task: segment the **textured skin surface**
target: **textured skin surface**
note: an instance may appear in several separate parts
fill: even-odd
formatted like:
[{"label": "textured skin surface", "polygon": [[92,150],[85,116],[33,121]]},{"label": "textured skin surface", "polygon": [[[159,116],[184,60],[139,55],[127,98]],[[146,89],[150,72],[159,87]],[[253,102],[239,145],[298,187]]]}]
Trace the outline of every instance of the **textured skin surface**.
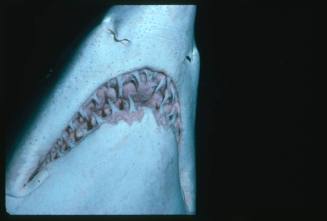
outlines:
[{"label": "textured skin surface", "polygon": [[[40,111],[37,118],[23,138],[17,149],[6,174],[6,207],[8,212],[14,214],[179,214],[195,212],[195,173],[194,150],[194,131],[196,96],[199,66],[199,57],[193,38],[193,30],[195,11],[195,6],[118,6],[110,9],[100,25],[94,28],[76,52],[69,67],[49,98]],[[165,128],[159,125],[150,109],[145,108],[143,119],[130,125],[122,120],[115,125],[104,124],[95,132],[89,135],[68,154],[50,164],[37,175],[29,185],[24,185],[39,163],[40,158],[47,154],[62,131],[93,91],[106,81],[119,75],[119,74],[146,67],[167,74],[175,83],[178,92],[183,131],[179,143],[170,128]]]}]

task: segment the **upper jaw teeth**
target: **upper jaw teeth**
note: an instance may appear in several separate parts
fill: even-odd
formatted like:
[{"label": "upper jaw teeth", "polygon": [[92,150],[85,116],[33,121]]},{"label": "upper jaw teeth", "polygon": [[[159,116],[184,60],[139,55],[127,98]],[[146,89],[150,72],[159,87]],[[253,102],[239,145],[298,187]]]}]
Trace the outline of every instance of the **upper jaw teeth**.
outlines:
[{"label": "upper jaw teeth", "polygon": [[139,74],[140,73],[134,72],[130,75],[135,79],[135,85],[137,89],[139,85],[139,84],[141,81]]},{"label": "upper jaw teeth", "polygon": [[166,86],[166,78],[162,77],[164,78],[161,78],[158,85],[155,90],[155,93],[159,92],[158,91],[163,89],[163,91]]}]

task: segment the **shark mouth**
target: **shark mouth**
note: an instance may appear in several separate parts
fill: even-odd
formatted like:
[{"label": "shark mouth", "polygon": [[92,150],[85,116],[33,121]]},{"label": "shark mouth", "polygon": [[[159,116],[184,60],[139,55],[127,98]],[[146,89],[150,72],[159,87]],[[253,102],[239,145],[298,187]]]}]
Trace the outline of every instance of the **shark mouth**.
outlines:
[{"label": "shark mouth", "polygon": [[86,100],[64,128],[60,136],[55,141],[47,153],[39,160],[37,165],[31,174],[24,185],[25,188],[29,183],[33,183],[39,173],[51,162],[62,157],[86,138],[90,134],[97,130],[103,123],[116,124],[120,121],[124,121],[131,125],[135,121],[140,121],[143,117],[144,113],[143,108],[150,108],[154,115],[158,125],[168,129],[172,129],[175,135],[177,144],[180,143],[182,128],[179,97],[173,79],[163,72],[156,71],[149,68],[143,68],[133,71],[121,74],[107,81],[99,86]]}]

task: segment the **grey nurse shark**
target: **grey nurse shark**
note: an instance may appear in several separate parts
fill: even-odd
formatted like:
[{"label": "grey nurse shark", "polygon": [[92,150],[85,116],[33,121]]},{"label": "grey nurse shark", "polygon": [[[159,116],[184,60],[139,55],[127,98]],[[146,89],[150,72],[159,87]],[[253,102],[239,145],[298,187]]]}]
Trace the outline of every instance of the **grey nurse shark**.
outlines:
[{"label": "grey nurse shark", "polygon": [[6,210],[11,214],[195,214],[196,185],[195,178],[195,148],[194,139],[195,113],[199,72],[199,54],[195,44],[194,35],[195,6],[166,5],[126,6],[111,7],[101,21],[87,35],[85,39],[76,50],[67,68],[42,107],[35,119],[16,147],[13,156],[7,165],[6,178]]}]

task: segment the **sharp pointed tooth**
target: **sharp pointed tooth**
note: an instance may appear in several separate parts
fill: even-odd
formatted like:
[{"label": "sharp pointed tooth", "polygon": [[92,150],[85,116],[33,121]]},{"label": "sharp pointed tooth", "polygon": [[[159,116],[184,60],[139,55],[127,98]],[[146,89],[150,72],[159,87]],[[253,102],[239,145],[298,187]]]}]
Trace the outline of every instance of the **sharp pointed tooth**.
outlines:
[{"label": "sharp pointed tooth", "polygon": [[138,89],[140,80],[138,74],[136,73],[132,73],[131,76],[131,78],[134,83],[135,89],[137,90]]},{"label": "sharp pointed tooth", "polygon": [[164,97],[161,103],[161,106],[166,103],[167,99],[168,99],[167,90],[167,88],[164,93]]},{"label": "sharp pointed tooth", "polygon": [[99,119],[98,120],[98,116],[94,113],[93,112],[90,116],[90,122],[93,128],[91,129],[93,129],[101,123],[98,121],[102,121]]},{"label": "sharp pointed tooth", "polygon": [[74,138],[74,128],[71,122],[70,122],[66,128],[65,127],[65,131],[64,134],[67,139],[73,142]]},{"label": "sharp pointed tooth", "polygon": [[84,123],[85,119],[87,119],[87,115],[85,111],[86,110],[81,109],[80,111],[79,109],[79,114],[81,117]]},{"label": "sharp pointed tooth", "polygon": [[164,99],[162,101],[161,105],[165,104],[169,101],[168,100],[171,96],[169,89],[167,88],[164,93]]},{"label": "sharp pointed tooth", "polygon": [[51,162],[51,155],[49,152],[45,157],[43,164],[45,165]]},{"label": "sharp pointed tooth", "polygon": [[98,125],[101,125],[104,121],[102,118],[95,113],[92,113],[92,115]]},{"label": "sharp pointed tooth", "polygon": [[136,85],[137,89],[140,83],[141,82],[140,77],[138,72],[133,72],[132,75],[136,80],[137,87]]},{"label": "sharp pointed tooth", "polygon": [[172,86],[172,81],[170,84],[170,88],[172,96],[173,101],[175,101],[177,97],[177,93],[173,85]]},{"label": "sharp pointed tooth", "polygon": [[100,101],[96,94],[94,94],[93,96],[92,94],[92,98],[91,101],[92,99],[95,105],[95,108],[97,108],[100,102]]},{"label": "sharp pointed tooth", "polygon": [[153,72],[146,69],[145,68],[144,72],[146,76],[147,81],[152,81],[153,80],[154,74]]},{"label": "sharp pointed tooth", "polygon": [[55,148],[55,150],[54,150],[56,154],[58,157],[59,158],[63,156],[63,151],[62,153],[61,149],[59,145],[56,145]]},{"label": "sharp pointed tooth", "polygon": [[58,151],[60,151],[60,143],[58,139],[57,142],[52,146]]},{"label": "sharp pointed tooth", "polygon": [[60,148],[58,148],[60,153],[64,153],[64,147],[63,149],[64,143],[62,139],[63,138],[59,138],[56,143],[56,145]]},{"label": "sharp pointed tooth", "polygon": [[107,93],[108,97],[109,97],[114,100],[116,100],[119,96],[119,90],[120,86],[119,86],[117,77],[112,79],[111,79],[108,84],[108,89]]},{"label": "sharp pointed tooth", "polygon": [[106,118],[110,113],[110,107],[106,106],[103,111],[105,115]]},{"label": "sharp pointed tooth", "polygon": [[132,100],[131,96],[128,96],[129,104],[129,111],[132,112],[136,112],[137,111],[135,105],[134,101]]},{"label": "sharp pointed tooth", "polygon": [[78,140],[79,140],[84,136],[84,132],[83,129],[80,128],[76,130],[75,135],[77,139]]},{"label": "sharp pointed tooth", "polygon": [[110,87],[106,93],[106,100],[105,101],[109,100],[110,99],[116,100],[117,96],[117,94],[116,89],[115,89],[111,87]]},{"label": "sharp pointed tooth", "polygon": [[69,139],[66,140],[68,146],[71,148],[75,146],[74,142]]},{"label": "sharp pointed tooth", "polygon": [[155,93],[156,93],[162,88],[166,86],[166,79],[164,76],[160,81],[154,92]]},{"label": "sharp pointed tooth", "polygon": [[59,138],[58,140],[57,138],[56,145],[61,146],[62,146],[63,142],[61,138]]},{"label": "sharp pointed tooth", "polygon": [[74,146],[74,142],[71,140],[70,136],[66,131],[63,135],[63,137],[68,146],[73,147]]},{"label": "sharp pointed tooth", "polygon": [[62,139],[63,143],[63,151],[66,152],[68,151],[73,147],[72,144],[68,143],[70,142],[66,140],[68,139],[65,138],[65,136],[63,136],[63,141]]},{"label": "sharp pointed tooth", "polygon": [[75,129],[76,131],[76,126],[74,125],[72,121],[68,124],[71,129],[70,131],[73,132]]},{"label": "sharp pointed tooth", "polygon": [[112,112],[112,114],[115,113],[119,112],[119,110],[111,100],[108,100],[108,102],[111,108]]},{"label": "sharp pointed tooth", "polygon": [[54,160],[58,158],[59,158],[59,153],[57,151],[53,151],[51,154],[51,158]]},{"label": "sharp pointed tooth", "polygon": [[176,114],[175,113],[171,113],[166,117],[168,117],[168,121],[170,125],[174,125],[173,124],[176,118]]},{"label": "sharp pointed tooth", "polygon": [[140,82],[143,82],[141,83],[146,84],[148,80],[147,75],[147,74],[146,70],[141,70],[139,73]]}]

